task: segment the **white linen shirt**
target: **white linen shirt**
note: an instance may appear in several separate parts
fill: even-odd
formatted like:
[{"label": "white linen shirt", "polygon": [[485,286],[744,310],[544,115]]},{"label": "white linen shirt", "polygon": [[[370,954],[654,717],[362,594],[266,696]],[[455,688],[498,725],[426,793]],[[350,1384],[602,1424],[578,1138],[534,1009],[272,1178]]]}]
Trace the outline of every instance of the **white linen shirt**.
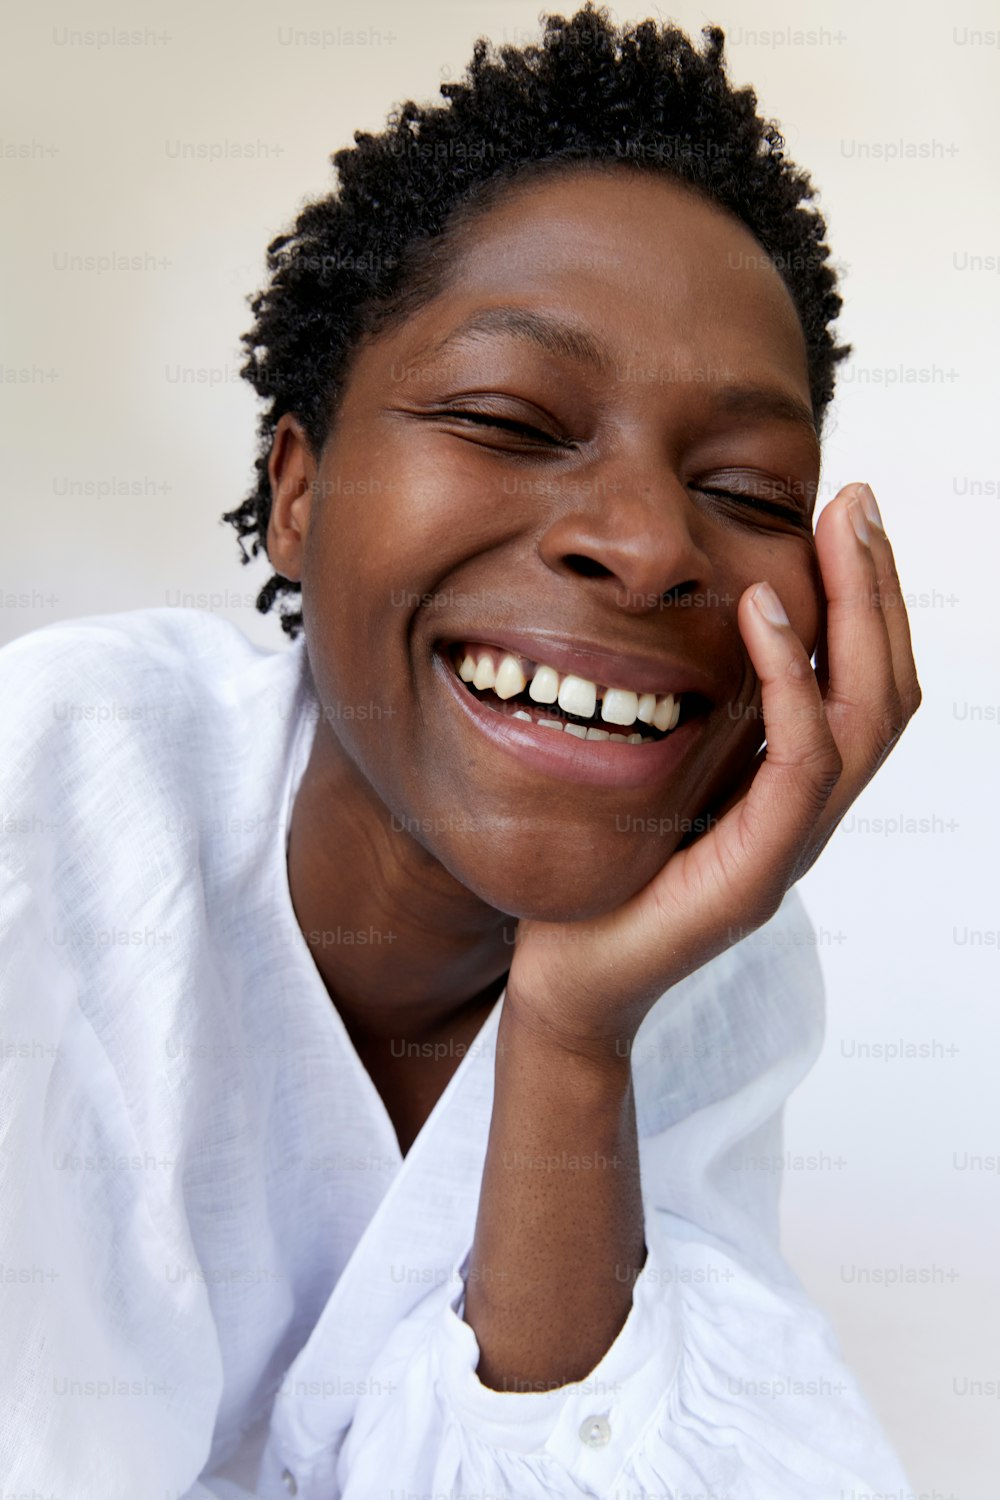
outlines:
[{"label": "white linen shirt", "polygon": [[781,1258],[777,1239],[783,1103],[818,1055],[824,1005],[813,932],[794,892],[771,922],[662,996],[644,1022],[632,1053],[648,1252],[624,1329],[587,1379],[551,1392],[498,1393],[478,1383],[476,1337],[461,1316],[492,1102],[494,1045],[502,995],[404,1159],[386,1110],[323,985],[291,906],[285,862],[289,815],[319,717],[303,642],[269,653],[209,613],[159,608],[48,626],[0,651],[4,727],[0,788],[0,1178],[2,1182],[0,1492],[66,1500],[195,1500],[298,1496],[303,1500],[506,1500],[593,1496],[608,1500],[825,1500],[875,1491],[903,1494],[907,1482],[822,1317]]}]

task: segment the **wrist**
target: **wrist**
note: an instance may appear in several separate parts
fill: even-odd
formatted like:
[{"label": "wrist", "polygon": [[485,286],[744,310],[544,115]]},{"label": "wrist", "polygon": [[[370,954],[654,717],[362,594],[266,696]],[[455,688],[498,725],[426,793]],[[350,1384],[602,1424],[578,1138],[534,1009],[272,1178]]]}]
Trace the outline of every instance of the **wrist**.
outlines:
[{"label": "wrist", "polygon": [[631,1029],[609,1027],[606,1035],[587,1034],[564,1025],[508,989],[503,1002],[497,1037],[497,1075],[537,1076],[548,1092],[564,1083],[575,1092],[621,1095],[631,1087],[631,1053],[634,1037]]}]

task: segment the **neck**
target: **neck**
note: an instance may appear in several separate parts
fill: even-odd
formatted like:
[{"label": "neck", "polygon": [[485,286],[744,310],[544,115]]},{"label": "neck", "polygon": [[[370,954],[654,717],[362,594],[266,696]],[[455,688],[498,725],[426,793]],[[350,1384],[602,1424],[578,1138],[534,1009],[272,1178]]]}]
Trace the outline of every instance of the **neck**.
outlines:
[{"label": "neck", "polygon": [[428,1039],[486,1012],[500,994],[513,956],[514,921],[465,889],[408,831],[392,828],[390,811],[321,723],[292,809],[288,861],[289,889],[295,913],[323,981],[350,1033],[358,1040],[377,1043],[388,1038]]}]

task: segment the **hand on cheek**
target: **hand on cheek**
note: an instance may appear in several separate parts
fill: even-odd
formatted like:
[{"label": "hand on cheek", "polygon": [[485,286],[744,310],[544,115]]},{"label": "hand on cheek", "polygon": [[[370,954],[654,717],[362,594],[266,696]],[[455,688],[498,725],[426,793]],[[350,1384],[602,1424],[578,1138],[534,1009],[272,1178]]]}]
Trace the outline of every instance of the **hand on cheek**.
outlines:
[{"label": "hand on cheek", "polygon": [[921,700],[906,617],[892,554],[868,486],[852,485],[841,491],[819,519],[815,542],[828,616],[816,669],[780,598],[765,579],[745,589],[738,607],[739,627],[759,683],[767,745],[746,783],[708,833],[673,856],[647,885],[621,907],[589,923],[574,924],[561,944],[552,924],[522,922],[508,983],[508,1003],[549,1033],[564,1036],[567,1045],[610,1054],[632,1035],[659,994],[772,917],[789,887],[811,866],[848,808],[886,757]]}]

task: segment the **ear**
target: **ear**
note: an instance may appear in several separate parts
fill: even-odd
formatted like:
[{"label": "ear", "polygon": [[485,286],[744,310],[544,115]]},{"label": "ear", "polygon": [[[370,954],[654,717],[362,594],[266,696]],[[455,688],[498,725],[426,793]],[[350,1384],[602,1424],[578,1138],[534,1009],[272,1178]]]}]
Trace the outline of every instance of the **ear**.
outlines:
[{"label": "ear", "polygon": [[305,540],[308,532],[317,466],[317,461],[301,424],[293,415],[285,413],[277,424],[268,462],[268,470],[272,500],[266,543],[267,557],[278,574],[294,582],[301,581]]}]

